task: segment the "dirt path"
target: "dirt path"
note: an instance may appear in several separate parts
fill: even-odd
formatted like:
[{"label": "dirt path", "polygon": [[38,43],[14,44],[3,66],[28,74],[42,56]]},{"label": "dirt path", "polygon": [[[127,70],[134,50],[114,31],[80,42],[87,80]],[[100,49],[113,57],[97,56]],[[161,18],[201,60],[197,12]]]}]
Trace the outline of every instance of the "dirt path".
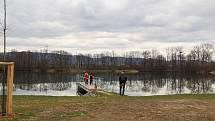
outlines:
[{"label": "dirt path", "polygon": [[215,121],[215,101],[204,101],[204,102],[196,100],[191,101],[185,100],[162,101],[145,101],[141,100],[129,101],[124,101],[120,100],[122,101],[108,102],[100,104],[86,104],[83,108],[88,112],[89,112],[88,116],[75,118],[75,120],[84,121],[88,120],[95,121],[93,120],[106,121],[117,121],[121,120],[126,121],[176,121]]},{"label": "dirt path", "polygon": [[106,92],[102,90],[99,90],[96,92],[101,93],[108,96],[113,96],[115,94],[107,92]]}]

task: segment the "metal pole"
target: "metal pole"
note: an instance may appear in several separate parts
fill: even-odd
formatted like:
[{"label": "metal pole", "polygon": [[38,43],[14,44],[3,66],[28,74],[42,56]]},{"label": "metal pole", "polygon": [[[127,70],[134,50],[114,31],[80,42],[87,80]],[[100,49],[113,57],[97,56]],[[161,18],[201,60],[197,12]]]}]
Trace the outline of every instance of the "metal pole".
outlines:
[{"label": "metal pole", "polygon": [[6,54],[5,56],[6,52],[6,28],[7,30],[6,23],[6,0],[4,0],[4,61],[6,61]]},{"label": "metal pole", "polygon": [[[3,70],[3,79],[2,83],[3,89],[2,94],[3,92],[2,97],[2,116],[5,116],[6,114],[6,93],[5,89],[6,81],[6,69],[4,65]],[[4,26],[3,30],[4,28],[3,32],[4,36],[3,34],[4,42],[4,51],[3,60],[6,61],[6,28],[7,30],[6,23],[6,0],[4,0]]]}]

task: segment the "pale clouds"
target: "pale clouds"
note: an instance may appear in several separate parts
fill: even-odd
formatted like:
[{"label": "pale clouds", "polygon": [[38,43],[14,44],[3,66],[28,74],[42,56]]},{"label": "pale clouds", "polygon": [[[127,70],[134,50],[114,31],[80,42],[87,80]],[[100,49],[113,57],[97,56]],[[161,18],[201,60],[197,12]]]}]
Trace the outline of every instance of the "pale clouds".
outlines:
[{"label": "pale clouds", "polygon": [[53,50],[56,49],[64,49],[70,51],[81,51],[86,52],[112,50],[128,50],[159,49],[168,46],[180,45],[188,48],[192,45],[204,42],[215,43],[215,0],[58,0],[15,0],[17,1],[8,0],[8,17],[9,27],[8,36],[9,34],[8,43],[9,48],[27,49],[36,48],[41,48],[47,45]]}]

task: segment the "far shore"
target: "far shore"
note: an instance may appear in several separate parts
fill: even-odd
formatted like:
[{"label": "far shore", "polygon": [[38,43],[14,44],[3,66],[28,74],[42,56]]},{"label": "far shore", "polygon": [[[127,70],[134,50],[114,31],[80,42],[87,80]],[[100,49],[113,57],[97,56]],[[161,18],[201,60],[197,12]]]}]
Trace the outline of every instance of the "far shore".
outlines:
[{"label": "far shore", "polygon": [[[20,69],[14,69],[17,71],[22,71],[37,72],[54,73],[58,73],[71,74],[75,74],[84,73],[86,71],[92,73],[118,73],[118,74],[123,71],[124,72],[127,74],[134,74],[150,72],[155,73],[168,73],[173,72],[181,74],[180,72],[176,71],[143,71],[136,69],[74,69],[68,68],[70,69],[63,69],[65,70],[61,69],[33,69],[29,70],[31,69],[26,70]],[[215,71],[206,72],[200,71],[198,72],[183,73],[185,72],[181,73],[184,74],[192,74],[203,75],[207,74],[211,75],[215,75]]]},{"label": "far shore", "polygon": [[106,69],[70,69],[64,70],[58,69],[60,70],[54,69],[45,69],[47,70],[39,69],[35,69],[31,70],[15,70],[18,71],[23,71],[38,72],[42,72],[51,73],[55,73],[59,72],[62,73],[75,74],[80,73],[84,73],[85,71],[93,73],[119,73],[123,71],[124,72],[128,74],[133,74],[140,73],[140,71],[133,69],[119,69],[121,70],[117,69],[116,70]]}]

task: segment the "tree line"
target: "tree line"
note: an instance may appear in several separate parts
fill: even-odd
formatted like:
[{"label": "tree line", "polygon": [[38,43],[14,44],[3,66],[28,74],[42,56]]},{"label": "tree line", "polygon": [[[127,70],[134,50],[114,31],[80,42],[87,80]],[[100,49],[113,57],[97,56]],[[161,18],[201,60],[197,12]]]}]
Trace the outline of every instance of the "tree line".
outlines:
[{"label": "tree line", "polygon": [[[171,47],[167,48],[165,53],[161,53],[157,50],[132,51],[125,52],[122,56],[117,56],[114,51],[97,54],[82,54],[72,55],[67,52],[62,50],[49,52],[46,50],[40,52],[24,51],[19,52],[15,50],[10,51],[6,55],[7,61],[15,61],[15,70],[24,70],[28,71],[37,70],[46,70],[51,69],[59,71],[68,71],[74,69],[78,69],[87,70],[85,69],[94,70],[102,70],[133,69],[137,70],[141,72],[150,71],[157,72],[161,71],[189,73],[206,73],[215,70],[215,64],[213,60],[214,50],[214,46],[211,44],[202,44],[194,46],[191,50],[187,51],[182,47]],[[3,52],[0,55],[0,60],[3,61]]]}]

